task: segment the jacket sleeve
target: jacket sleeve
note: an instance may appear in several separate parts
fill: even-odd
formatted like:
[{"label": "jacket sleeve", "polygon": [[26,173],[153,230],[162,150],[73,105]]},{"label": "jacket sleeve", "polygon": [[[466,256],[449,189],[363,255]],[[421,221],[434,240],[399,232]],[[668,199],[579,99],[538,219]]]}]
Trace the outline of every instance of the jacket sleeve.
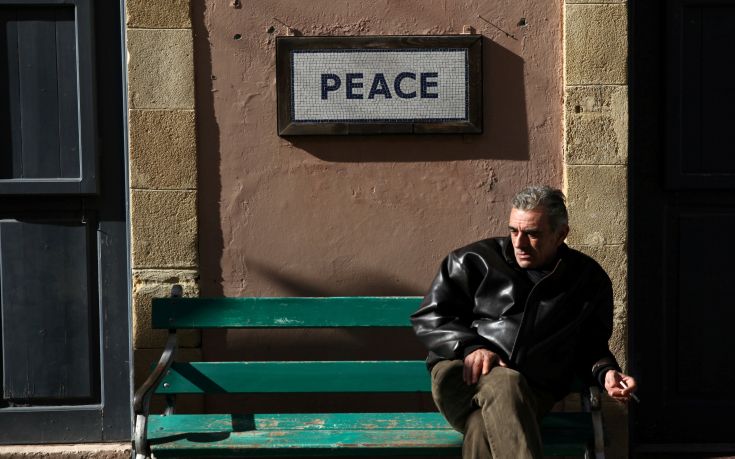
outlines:
[{"label": "jacket sleeve", "polygon": [[455,254],[450,254],[442,263],[440,269],[420,307],[411,317],[411,321],[416,334],[421,342],[433,353],[444,359],[461,359],[465,357],[465,351],[469,349],[474,350],[481,347],[485,347],[489,343],[477,334],[471,326],[474,306],[474,296],[472,276],[467,267]]},{"label": "jacket sleeve", "polygon": [[593,311],[584,325],[583,333],[585,346],[582,355],[581,368],[585,374],[590,376],[604,388],[604,375],[610,369],[621,370],[609,347],[608,343],[612,334],[613,324],[613,294],[611,280],[604,274],[604,282],[593,301]]}]

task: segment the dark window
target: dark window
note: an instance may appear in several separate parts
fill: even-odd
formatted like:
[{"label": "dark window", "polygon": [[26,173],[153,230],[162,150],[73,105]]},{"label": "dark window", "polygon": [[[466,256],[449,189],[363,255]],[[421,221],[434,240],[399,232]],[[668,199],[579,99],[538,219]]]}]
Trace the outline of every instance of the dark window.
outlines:
[{"label": "dark window", "polygon": [[87,1],[78,1],[76,5],[45,6],[41,5],[4,5],[0,1],[0,149],[0,192],[20,194],[57,192],[72,193],[92,193],[96,191],[93,94],[94,90],[90,36],[91,24],[91,8]]}]

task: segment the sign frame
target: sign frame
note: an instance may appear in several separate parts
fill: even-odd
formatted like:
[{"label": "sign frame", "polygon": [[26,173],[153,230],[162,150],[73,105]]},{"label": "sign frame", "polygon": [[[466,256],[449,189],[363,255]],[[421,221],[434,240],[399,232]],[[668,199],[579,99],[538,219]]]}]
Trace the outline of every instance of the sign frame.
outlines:
[{"label": "sign frame", "polygon": [[[482,35],[467,35],[417,36],[325,36],[301,37],[281,36],[276,39],[277,119],[278,136],[315,135],[409,134],[479,134],[483,133],[482,100]],[[294,119],[293,68],[293,60],[294,52],[359,50],[374,51],[380,50],[411,51],[442,51],[464,49],[467,57],[466,114],[465,119],[457,120],[438,119],[434,120],[421,119],[411,120],[355,120],[299,121]]]}]

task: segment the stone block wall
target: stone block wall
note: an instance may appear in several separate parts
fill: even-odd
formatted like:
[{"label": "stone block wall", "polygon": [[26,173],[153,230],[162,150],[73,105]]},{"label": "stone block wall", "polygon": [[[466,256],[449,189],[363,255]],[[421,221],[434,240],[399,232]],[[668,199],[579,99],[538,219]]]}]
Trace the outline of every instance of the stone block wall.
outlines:
[{"label": "stone block wall", "polygon": [[[139,386],[149,372],[151,364],[156,360],[165,341],[166,332],[151,330],[151,298],[169,295],[172,284],[182,284],[186,296],[198,296],[197,156],[192,24],[189,0],[128,0],[126,4],[129,95],[129,146],[132,266],[133,270],[133,340],[135,363],[135,387]],[[179,334],[180,356],[198,358],[201,353],[199,332],[192,331]]]},{"label": "stone block wall", "polygon": [[[627,230],[628,78],[627,2],[619,0],[566,0],[564,24],[565,65],[564,140],[565,183],[572,230],[567,240],[570,244],[595,258],[609,274],[613,283],[615,307],[614,328],[611,347],[622,366],[626,368],[627,334]],[[628,445],[626,411],[623,406],[606,398],[604,405],[610,443],[607,453],[609,458],[626,457]]]}]

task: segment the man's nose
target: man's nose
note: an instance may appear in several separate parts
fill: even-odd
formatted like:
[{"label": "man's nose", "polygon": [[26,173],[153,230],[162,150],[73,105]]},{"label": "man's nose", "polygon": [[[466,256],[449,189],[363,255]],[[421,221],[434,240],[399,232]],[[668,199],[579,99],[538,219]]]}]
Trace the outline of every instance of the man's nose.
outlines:
[{"label": "man's nose", "polygon": [[528,237],[525,233],[521,232],[519,232],[516,237],[513,241],[514,245],[514,247],[519,248],[525,247],[528,246],[528,241],[529,243]]}]

